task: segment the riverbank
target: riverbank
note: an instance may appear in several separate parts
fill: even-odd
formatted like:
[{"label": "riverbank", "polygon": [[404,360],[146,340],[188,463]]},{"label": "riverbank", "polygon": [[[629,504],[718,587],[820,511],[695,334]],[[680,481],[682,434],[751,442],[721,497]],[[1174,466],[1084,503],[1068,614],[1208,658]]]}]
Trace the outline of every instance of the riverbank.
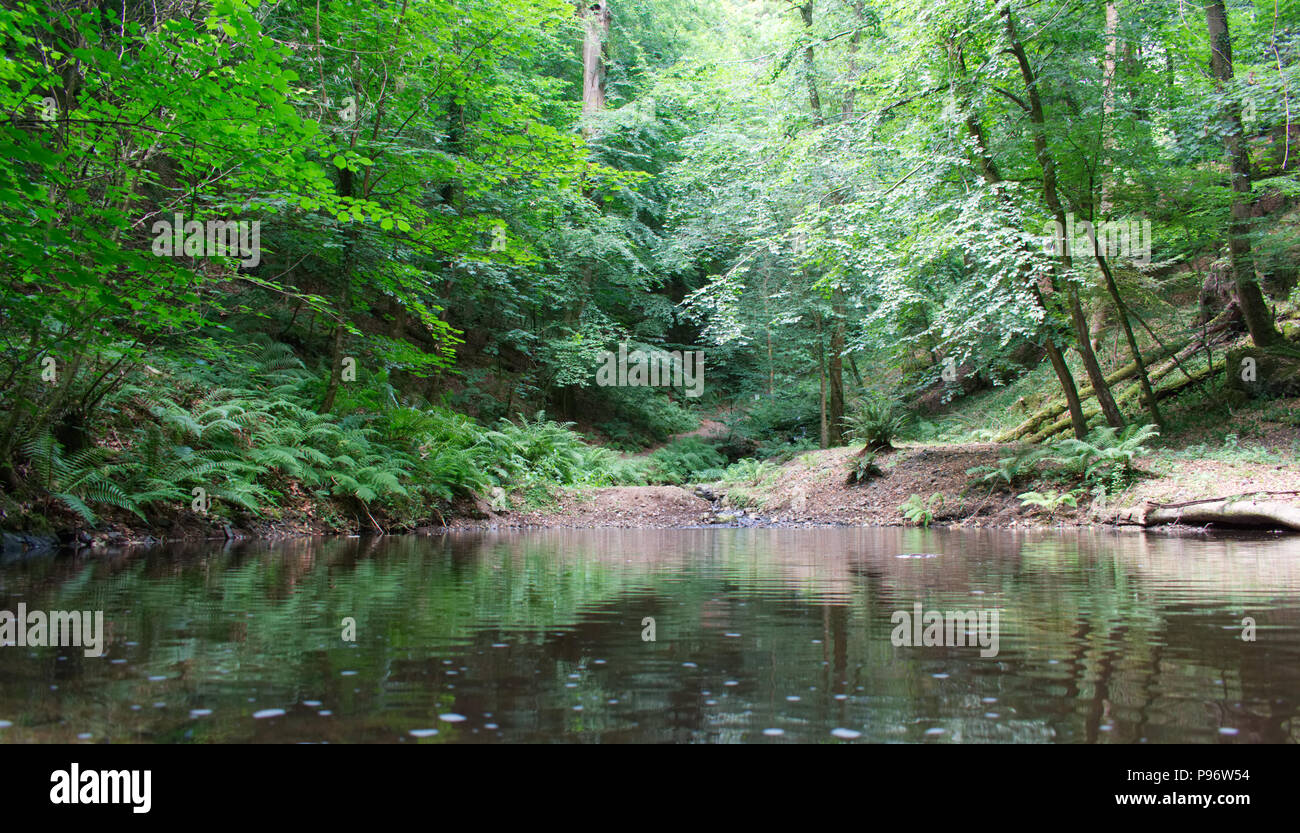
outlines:
[{"label": "riverbank", "polygon": [[[1183,523],[1203,529],[1208,524],[1300,531],[1300,503],[1300,459],[1295,455],[1296,431],[1292,426],[1262,426],[1250,445],[1206,445],[1204,437],[1186,436],[1174,447],[1159,448],[1137,458],[1124,488],[1086,488],[1051,469],[1022,472],[1010,481],[980,477],[1033,447],[1008,443],[907,443],[876,453],[874,470],[861,482],[850,482],[849,474],[860,453],[860,446],[806,452],[782,464],[754,463],[747,478],[694,484],[554,488],[540,499],[535,489],[455,501],[447,510],[414,523],[394,524],[382,514],[331,512],[307,500],[262,517],[219,518],[183,509],[147,524],[121,512],[90,528],[69,512],[49,515],[45,533],[4,532],[3,556],[7,559],[65,547],[111,547],[179,541],[278,539],[328,535],[375,535],[453,529],[595,528],[670,528],[712,526],[895,526],[913,523],[975,528],[1030,528]],[[1068,493],[1072,500],[1050,508],[1021,499],[1031,492],[1050,498]],[[901,507],[910,501],[923,507],[921,516],[906,517]],[[1242,498],[1225,506],[1214,499]]]},{"label": "riverbank", "polygon": [[877,456],[880,474],[860,484],[850,483],[846,475],[858,449],[841,448],[809,452],[750,482],[702,484],[691,486],[619,487],[561,490],[552,506],[453,519],[454,528],[594,527],[653,528],[707,525],[806,525],[894,526],[909,523],[899,508],[914,495],[933,500],[932,525],[1003,528],[1104,525],[1144,525],[1153,508],[1215,498],[1271,493],[1268,500],[1300,510],[1300,495],[1275,495],[1300,488],[1300,463],[1178,458],[1178,452],[1155,454],[1137,459],[1135,483],[1116,495],[1084,495],[1075,507],[1064,505],[1053,511],[1024,503],[1018,496],[1032,491],[1049,492],[1061,485],[1032,481],[1002,488],[974,483],[969,469],[995,465],[1015,447],[1004,444],[980,443],[903,446]]}]

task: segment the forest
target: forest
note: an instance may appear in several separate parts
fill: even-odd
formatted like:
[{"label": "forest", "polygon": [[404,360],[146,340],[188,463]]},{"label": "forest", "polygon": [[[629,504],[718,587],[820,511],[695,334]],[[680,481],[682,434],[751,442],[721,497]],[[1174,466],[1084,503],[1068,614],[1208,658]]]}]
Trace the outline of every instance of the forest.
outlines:
[{"label": "forest", "polygon": [[[804,512],[811,485],[773,497],[791,471],[835,483],[841,494],[891,476],[903,484],[871,499],[893,523],[956,520],[1005,506],[1018,517],[1114,520],[1101,507],[1138,499],[1198,503],[1209,520],[1234,511],[1209,499],[1295,489],[1300,456],[1300,0],[117,0],[16,0],[0,10],[0,526],[11,536],[51,535],[88,542],[240,530],[390,533],[552,507],[558,495],[617,487],[722,484],[732,510]],[[932,487],[927,452],[956,461],[961,490]],[[1246,513],[1300,529],[1300,508],[1274,501]],[[636,353],[655,374],[610,363]]]}]

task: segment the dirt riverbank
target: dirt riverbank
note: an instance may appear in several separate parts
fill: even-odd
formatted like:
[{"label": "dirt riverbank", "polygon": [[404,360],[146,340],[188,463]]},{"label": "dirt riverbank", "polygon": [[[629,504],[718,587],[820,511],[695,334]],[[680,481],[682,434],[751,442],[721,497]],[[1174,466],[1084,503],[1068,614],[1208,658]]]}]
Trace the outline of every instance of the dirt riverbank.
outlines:
[{"label": "dirt riverbank", "polygon": [[[1150,457],[1139,460],[1140,478],[1124,492],[1099,500],[1085,494],[1076,508],[1066,506],[1052,513],[1022,504],[1016,494],[1049,487],[1028,483],[1007,490],[972,484],[969,468],[994,464],[1007,453],[1008,446],[983,443],[903,447],[878,456],[881,474],[862,484],[848,483],[848,464],[856,450],[843,448],[807,453],[753,483],[688,486],[621,487],[562,490],[553,506],[457,518],[450,523],[455,528],[568,527],[639,527],[656,528],[715,524],[732,525],[899,525],[907,522],[898,507],[914,494],[926,499],[938,493],[933,523],[974,527],[1008,527],[1140,523],[1154,504],[1180,503],[1204,498],[1300,490],[1300,464],[1273,464]],[[1300,494],[1269,498],[1300,509]]]}]

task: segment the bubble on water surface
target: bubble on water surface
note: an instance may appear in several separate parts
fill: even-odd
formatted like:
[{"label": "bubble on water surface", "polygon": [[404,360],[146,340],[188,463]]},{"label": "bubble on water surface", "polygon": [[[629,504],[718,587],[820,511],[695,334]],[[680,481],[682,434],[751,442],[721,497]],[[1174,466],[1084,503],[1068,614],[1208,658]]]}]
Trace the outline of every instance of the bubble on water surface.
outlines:
[{"label": "bubble on water surface", "polygon": [[445,722],[455,723],[464,721],[468,718],[462,715],[454,713],[445,713],[439,715],[439,719]]},{"label": "bubble on water surface", "polygon": [[434,736],[440,732],[436,729],[430,729],[418,729],[410,730],[409,734],[414,737],[420,738]]},{"label": "bubble on water surface", "polygon": [[251,716],[255,719],[263,719],[284,716],[286,713],[284,709],[272,708],[274,709],[266,709],[256,712]]}]

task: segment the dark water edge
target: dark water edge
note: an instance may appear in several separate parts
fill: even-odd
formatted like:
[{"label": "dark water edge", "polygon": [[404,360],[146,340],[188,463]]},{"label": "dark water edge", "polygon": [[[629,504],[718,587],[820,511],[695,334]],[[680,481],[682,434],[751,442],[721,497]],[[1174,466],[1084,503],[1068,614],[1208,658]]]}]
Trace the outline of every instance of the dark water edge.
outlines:
[{"label": "dark water edge", "polygon": [[[988,530],[814,527],[663,530],[561,530],[196,544],[12,562],[0,566],[0,609],[104,610],[106,653],[94,659],[78,648],[0,648],[0,742],[843,742],[1270,743],[1295,741],[1300,690],[1300,539],[1276,535],[1174,536],[1104,530]],[[919,603],[927,610],[994,610],[999,614],[998,655],[982,658],[978,647],[894,646],[892,616]],[[342,640],[345,616],[356,620],[356,642]],[[1242,641],[1244,617],[1255,619],[1254,641]],[[643,640],[646,616],[655,619],[655,641]]]}]

